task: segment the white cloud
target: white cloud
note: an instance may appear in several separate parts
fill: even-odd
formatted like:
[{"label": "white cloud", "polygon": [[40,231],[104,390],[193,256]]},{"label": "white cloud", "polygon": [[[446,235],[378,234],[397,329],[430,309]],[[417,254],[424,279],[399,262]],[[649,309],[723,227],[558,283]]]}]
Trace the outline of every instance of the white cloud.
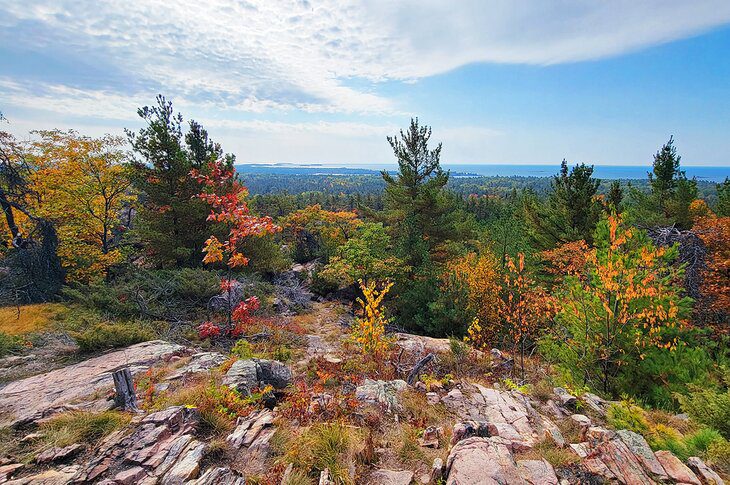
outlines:
[{"label": "white cloud", "polygon": [[476,62],[547,64],[600,58],[687,36],[730,21],[730,2],[723,0],[617,0],[608,2],[521,0],[463,0],[456,2],[429,0],[322,0],[314,3],[305,0],[197,1],[138,0],[133,2],[61,0],[4,1],[0,7],[6,42],[11,36],[38,49],[53,47],[104,61],[145,88],[118,85],[119,92],[162,91],[178,97],[259,113],[269,110],[298,110],[310,112],[391,113],[403,110],[393,100],[372,92],[373,83],[385,80],[412,81]]}]

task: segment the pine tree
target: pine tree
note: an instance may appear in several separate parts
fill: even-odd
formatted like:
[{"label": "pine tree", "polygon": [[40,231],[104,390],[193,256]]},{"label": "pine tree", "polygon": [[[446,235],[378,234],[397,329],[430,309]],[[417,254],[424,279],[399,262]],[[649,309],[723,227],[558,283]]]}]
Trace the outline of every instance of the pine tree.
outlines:
[{"label": "pine tree", "polygon": [[716,187],[717,196],[718,200],[716,208],[716,214],[721,217],[726,217],[730,216],[730,178],[726,177],[722,184],[717,184]]},{"label": "pine tree", "polygon": [[443,190],[448,181],[449,173],[443,171],[440,165],[440,154],[443,146],[439,143],[433,150],[428,146],[431,135],[431,128],[427,126],[419,126],[418,119],[412,119],[407,132],[400,131],[400,137],[387,137],[398,163],[399,171],[396,178],[386,171],[381,172],[386,185],[386,204],[392,223],[398,223],[398,246],[400,254],[406,262],[414,268],[422,265],[428,261],[430,251],[440,242],[446,238],[446,229],[443,224],[443,218],[447,211],[446,202],[443,196]]},{"label": "pine tree", "polygon": [[614,180],[609,187],[609,191],[607,195],[607,206],[609,211],[613,211],[617,213],[621,213],[621,205],[623,198],[623,190],[620,181]]},{"label": "pine tree", "polygon": [[567,161],[563,159],[560,171],[553,179],[551,183],[551,190],[544,205],[535,196],[527,197],[525,203],[526,215],[531,231],[531,235],[536,245],[542,249],[549,249],[557,245],[572,241],[583,240],[590,242],[601,212],[601,207],[595,197],[600,183],[598,179],[593,178],[593,166],[588,166],[582,163],[576,165],[569,171]]},{"label": "pine tree", "polygon": [[669,141],[663,145],[659,151],[654,155],[653,168],[653,172],[648,173],[650,184],[652,188],[652,193],[663,199],[667,199],[673,194],[677,184],[677,179],[680,174],[679,168],[681,157],[677,154],[677,150],[674,144],[673,136],[670,136]]},{"label": "pine tree", "polygon": [[[200,264],[200,254],[209,232],[206,222],[208,211],[205,203],[194,197],[200,190],[200,184],[189,175],[191,170],[206,170],[207,164],[223,155],[219,145],[209,140],[207,132],[198,123],[191,121],[189,130],[184,136],[182,127],[183,121],[182,115],[174,113],[172,103],[160,95],[155,106],[146,106],[138,110],[139,115],[147,124],[136,133],[126,130],[131,145],[136,156],[129,165],[132,180],[135,186],[142,194],[143,205],[140,211],[136,231],[150,258],[159,266],[195,266]],[[227,165],[232,167],[233,157],[227,157]]]}]

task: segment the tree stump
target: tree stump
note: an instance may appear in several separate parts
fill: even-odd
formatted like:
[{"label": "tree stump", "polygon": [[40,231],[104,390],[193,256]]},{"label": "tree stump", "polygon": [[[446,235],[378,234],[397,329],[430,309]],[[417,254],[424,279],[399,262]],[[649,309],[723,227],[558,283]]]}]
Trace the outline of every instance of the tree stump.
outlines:
[{"label": "tree stump", "polygon": [[112,372],[116,392],[115,399],[115,407],[125,411],[138,411],[136,395],[132,376],[129,368],[125,368]]}]

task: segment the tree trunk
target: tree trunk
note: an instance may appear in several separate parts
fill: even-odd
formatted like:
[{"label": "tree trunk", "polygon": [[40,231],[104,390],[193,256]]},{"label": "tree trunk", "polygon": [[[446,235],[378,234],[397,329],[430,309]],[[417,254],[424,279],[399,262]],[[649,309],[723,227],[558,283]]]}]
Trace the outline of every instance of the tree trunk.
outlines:
[{"label": "tree trunk", "polygon": [[137,401],[132,376],[129,368],[123,368],[112,373],[116,392],[115,401],[115,407],[125,411],[138,411]]},{"label": "tree trunk", "polygon": [[6,197],[4,191],[0,188],[0,206],[5,216],[7,223],[9,229],[11,233],[11,237],[14,242],[19,236],[19,229],[15,221],[14,215],[12,211],[12,208]]}]

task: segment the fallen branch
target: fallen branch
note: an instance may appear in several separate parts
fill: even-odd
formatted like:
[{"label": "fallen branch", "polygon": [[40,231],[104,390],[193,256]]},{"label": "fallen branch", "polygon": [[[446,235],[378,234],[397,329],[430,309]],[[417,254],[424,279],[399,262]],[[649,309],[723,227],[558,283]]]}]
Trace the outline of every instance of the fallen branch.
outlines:
[{"label": "fallen branch", "polygon": [[408,375],[406,381],[409,385],[413,385],[417,379],[423,367],[424,367],[435,359],[435,355],[433,353],[429,353],[418,362],[416,364],[412,369]]}]

